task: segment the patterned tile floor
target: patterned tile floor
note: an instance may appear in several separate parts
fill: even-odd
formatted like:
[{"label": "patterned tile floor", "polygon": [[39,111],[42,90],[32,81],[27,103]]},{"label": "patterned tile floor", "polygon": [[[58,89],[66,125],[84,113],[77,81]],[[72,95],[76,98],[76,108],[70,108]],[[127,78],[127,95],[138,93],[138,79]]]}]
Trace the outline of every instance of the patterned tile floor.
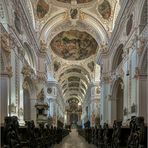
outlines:
[{"label": "patterned tile floor", "polygon": [[83,137],[79,136],[76,130],[77,129],[72,129],[72,132],[67,136],[66,136],[60,144],[57,144],[53,147],[56,148],[97,148],[95,146],[87,143]]}]

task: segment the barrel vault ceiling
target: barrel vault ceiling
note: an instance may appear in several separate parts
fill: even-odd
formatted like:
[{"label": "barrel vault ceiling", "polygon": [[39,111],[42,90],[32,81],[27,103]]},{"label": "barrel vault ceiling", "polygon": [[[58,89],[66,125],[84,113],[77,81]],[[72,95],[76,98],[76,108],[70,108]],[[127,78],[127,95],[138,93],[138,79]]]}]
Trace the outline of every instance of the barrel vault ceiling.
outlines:
[{"label": "barrel vault ceiling", "polygon": [[35,28],[41,41],[47,44],[48,50],[48,54],[52,60],[54,78],[60,83],[62,89],[63,97],[65,98],[65,102],[69,104],[72,108],[76,108],[77,103],[82,103],[85,98],[86,93],[88,86],[95,78],[96,63],[100,48],[102,44],[107,44],[114,26],[117,14],[119,10],[119,4],[118,0],[30,0],[29,8],[31,13]]}]

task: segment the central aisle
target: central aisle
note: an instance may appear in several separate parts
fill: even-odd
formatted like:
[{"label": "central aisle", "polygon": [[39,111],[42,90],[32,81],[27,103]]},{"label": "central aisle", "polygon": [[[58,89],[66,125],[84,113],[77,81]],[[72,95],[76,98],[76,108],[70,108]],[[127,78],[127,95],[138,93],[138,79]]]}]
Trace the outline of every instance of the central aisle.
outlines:
[{"label": "central aisle", "polygon": [[77,130],[76,129],[72,129],[71,133],[63,139],[63,141],[59,144],[57,144],[53,147],[56,148],[97,148],[93,145],[89,144],[85,141],[85,139],[78,135]]}]

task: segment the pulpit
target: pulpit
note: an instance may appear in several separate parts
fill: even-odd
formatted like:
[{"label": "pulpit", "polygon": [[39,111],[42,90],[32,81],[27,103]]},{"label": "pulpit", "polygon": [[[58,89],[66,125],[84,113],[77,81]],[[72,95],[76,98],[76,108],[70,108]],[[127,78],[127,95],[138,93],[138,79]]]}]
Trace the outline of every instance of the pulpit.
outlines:
[{"label": "pulpit", "polygon": [[36,117],[37,123],[44,123],[48,121],[48,109],[49,107],[47,103],[45,102],[44,101],[45,96],[44,95],[44,89],[42,89],[38,95],[37,98],[37,103],[35,105],[36,110],[37,114],[37,119]]}]

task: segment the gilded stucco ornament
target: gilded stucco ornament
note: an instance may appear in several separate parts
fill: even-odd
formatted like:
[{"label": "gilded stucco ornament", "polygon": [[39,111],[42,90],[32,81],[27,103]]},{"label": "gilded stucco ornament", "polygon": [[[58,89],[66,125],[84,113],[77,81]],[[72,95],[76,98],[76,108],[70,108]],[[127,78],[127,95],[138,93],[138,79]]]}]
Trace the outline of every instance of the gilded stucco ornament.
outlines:
[{"label": "gilded stucco ornament", "polygon": [[10,35],[7,33],[3,33],[1,37],[1,48],[6,52],[10,53],[11,52],[10,45]]},{"label": "gilded stucco ornament", "polygon": [[33,69],[30,67],[28,66],[30,65],[27,65],[22,68],[22,72],[21,73],[25,76],[26,76],[30,77],[33,73]]}]

